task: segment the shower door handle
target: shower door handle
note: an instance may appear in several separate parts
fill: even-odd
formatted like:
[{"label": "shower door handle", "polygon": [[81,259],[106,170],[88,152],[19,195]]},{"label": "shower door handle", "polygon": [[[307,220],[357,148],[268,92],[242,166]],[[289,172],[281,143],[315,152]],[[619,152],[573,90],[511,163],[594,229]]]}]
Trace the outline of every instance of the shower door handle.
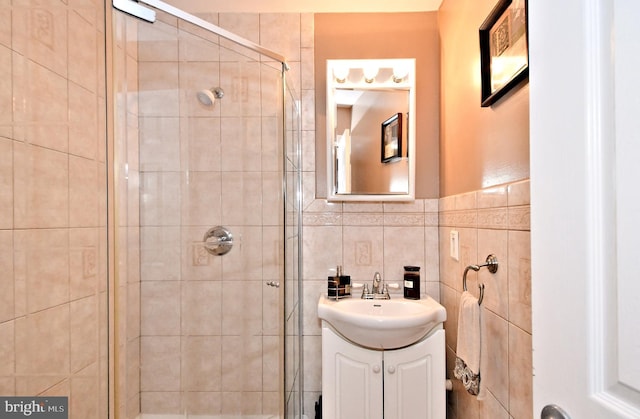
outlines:
[{"label": "shower door handle", "polygon": [[280,286],[279,282],[275,281],[267,281],[266,284],[267,285],[272,287],[279,288]]}]

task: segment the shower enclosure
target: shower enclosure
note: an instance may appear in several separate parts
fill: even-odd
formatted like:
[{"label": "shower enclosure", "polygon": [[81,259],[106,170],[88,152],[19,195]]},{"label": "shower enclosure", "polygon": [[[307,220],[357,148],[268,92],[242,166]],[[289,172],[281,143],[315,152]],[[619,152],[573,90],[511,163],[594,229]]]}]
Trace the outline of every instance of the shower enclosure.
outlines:
[{"label": "shower enclosure", "polygon": [[288,78],[285,58],[216,27],[218,15],[196,17],[156,1],[143,7],[156,15],[153,23],[113,9],[113,78],[115,250],[115,359],[114,404],[119,418],[226,418],[241,417],[260,418],[301,417],[300,285],[300,108]]}]

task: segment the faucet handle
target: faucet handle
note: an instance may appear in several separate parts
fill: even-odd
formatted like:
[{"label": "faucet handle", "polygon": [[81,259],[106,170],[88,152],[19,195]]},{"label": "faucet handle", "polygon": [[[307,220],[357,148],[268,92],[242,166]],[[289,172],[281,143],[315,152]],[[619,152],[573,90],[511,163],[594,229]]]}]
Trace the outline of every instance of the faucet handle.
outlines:
[{"label": "faucet handle", "polygon": [[363,286],[363,289],[361,298],[364,299],[368,298],[368,297],[370,294],[368,284],[365,283]]},{"label": "faucet handle", "polygon": [[386,283],[384,283],[382,290],[382,298],[386,299],[390,299],[390,295],[388,289],[388,287]]}]

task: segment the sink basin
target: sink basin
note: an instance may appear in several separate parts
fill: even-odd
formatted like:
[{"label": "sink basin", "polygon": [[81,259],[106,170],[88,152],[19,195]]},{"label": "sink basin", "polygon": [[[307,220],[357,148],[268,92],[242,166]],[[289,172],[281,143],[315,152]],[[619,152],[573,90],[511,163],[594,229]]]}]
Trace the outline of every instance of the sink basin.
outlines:
[{"label": "sink basin", "polygon": [[434,328],[446,320],[446,312],[444,307],[429,296],[420,300],[410,300],[401,298],[385,300],[369,300],[354,298],[344,299],[336,301],[321,296],[318,303],[318,316],[344,337],[357,344],[365,347],[377,349],[392,349],[404,347],[419,341],[424,337]]}]

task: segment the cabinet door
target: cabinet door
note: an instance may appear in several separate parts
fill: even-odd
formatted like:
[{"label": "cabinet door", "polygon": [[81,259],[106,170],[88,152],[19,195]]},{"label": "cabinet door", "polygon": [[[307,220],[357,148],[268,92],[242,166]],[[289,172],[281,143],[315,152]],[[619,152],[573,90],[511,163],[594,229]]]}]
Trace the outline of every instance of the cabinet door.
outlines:
[{"label": "cabinet door", "polygon": [[413,419],[417,418],[434,419],[446,418],[445,350],[444,330],[437,331],[427,339],[415,345],[400,350],[384,351],[384,376],[385,390],[384,406],[385,418],[402,419]]},{"label": "cabinet door", "polygon": [[360,348],[344,340],[328,327],[322,327],[322,377],[323,419],[383,419],[383,395],[382,352]]}]

